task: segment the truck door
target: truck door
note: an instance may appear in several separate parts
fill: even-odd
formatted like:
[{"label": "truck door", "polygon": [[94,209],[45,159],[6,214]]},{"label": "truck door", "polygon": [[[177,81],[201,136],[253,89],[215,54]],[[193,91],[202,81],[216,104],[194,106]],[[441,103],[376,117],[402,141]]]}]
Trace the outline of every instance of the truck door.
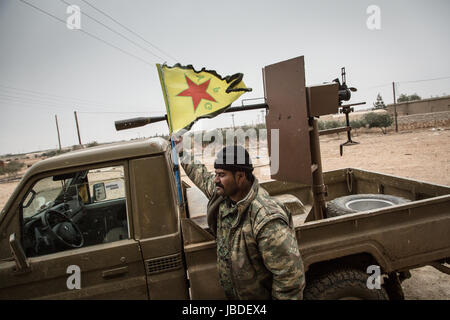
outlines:
[{"label": "truck door", "polygon": [[148,299],[145,271],[138,242],[133,239],[132,221],[130,215],[130,198],[127,192],[127,163],[123,162],[100,167],[81,168],[75,171],[37,177],[30,183],[31,187],[22,194],[23,198],[15,212],[20,216],[20,228],[15,235],[26,257],[29,268],[18,271],[13,260],[0,262],[0,299],[90,299]]}]

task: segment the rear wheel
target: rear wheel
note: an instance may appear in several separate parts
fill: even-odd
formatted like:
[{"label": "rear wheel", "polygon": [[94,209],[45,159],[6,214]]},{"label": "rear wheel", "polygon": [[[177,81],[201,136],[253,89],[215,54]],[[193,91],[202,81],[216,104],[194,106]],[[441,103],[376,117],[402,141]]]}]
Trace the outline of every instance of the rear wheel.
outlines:
[{"label": "rear wheel", "polygon": [[327,217],[334,217],[352,213],[382,208],[405,203],[409,202],[409,200],[404,198],[389,195],[381,194],[355,194],[334,199],[327,204]]},{"label": "rear wheel", "polygon": [[369,289],[367,285],[367,280],[370,275],[360,270],[351,268],[346,268],[344,269],[340,269],[319,275],[308,281],[303,294],[305,300],[388,300],[389,298],[387,293],[383,286],[379,289]]}]

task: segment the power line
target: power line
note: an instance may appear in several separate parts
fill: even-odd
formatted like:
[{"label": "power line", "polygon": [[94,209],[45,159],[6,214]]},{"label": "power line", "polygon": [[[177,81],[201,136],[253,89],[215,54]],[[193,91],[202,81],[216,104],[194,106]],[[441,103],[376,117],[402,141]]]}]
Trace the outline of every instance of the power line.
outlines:
[{"label": "power line", "polygon": [[93,109],[89,106],[77,103],[77,104],[66,102],[65,102],[46,100],[42,98],[34,97],[17,96],[8,94],[9,93],[4,93],[0,92],[0,97],[5,97],[13,100],[14,101],[18,101],[28,103],[43,105],[48,106],[53,106],[62,109],[67,106],[73,108],[74,105],[79,106],[90,109],[92,110]]},{"label": "power line", "polygon": [[29,96],[27,98],[32,98],[43,99],[48,101],[73,105],[75,104],[77,105],[81,104],[87,106],[92,106],[96,108],[105,109],[111,109],[111,107],[125,107],[129,109],[130,105],[119,104],[106,102],[100,102],[91,100],[79,99],[71,97],[67,97],[53,94],[41,93],[37,91],[17,88],[8,86],[0,85],[0,93],[6,89],[6,94],[12,94],[16,95],[20,94],[20,99],[24,95]]},{"label": "power line", "polygon": [[[82,29],[78,29],[77,31],[79,31],[99,41],[104,43],[113,48],[122,52],[123,53],[135,58],[136,59],[154,68],[154,64],[150,63],[143,59],[118,47],[113,44],[109,43],[109,42],[98,37]],[[66,22],[52,14],[28,2],[24,0],[18,0],[21,2],[39,11],[40,12],[45,14],[55,19],[64,24],[66,24]]]},{"label": "power line", "polygon": [[80,0],[82,1],[91,7],[110,19],[125,29],[139,38],[154,48],[160,51],[160,52],[174,60],[176,62],[179,60],[175,58],[147,40],[138,34],[134,31],[124,25],[100,9],[92,5],[92,4],[85,0]]},{"label": "power line", "polygon": [[[106,25],[100,21],[94,18],[87,14],[83,11],[81,11],[81,13],[90,19],[96,22],[109,30],[114,33],[120,36],[126,40],[132,43],[143,50],[160,59],[162,63],[165,59],[157,55],[151,51],[132,40],[120,33]],[[59,0],[63,3],[70,6],[71,4],[69,3],[64,0]]]},{"label": "power line", "polygon": [[390,84],[392,83],[387,83],[389,84],[384,84],[370,87],[362,88],[360,89],[371,89],[383,87],[392,85]]},{"label": "power line", "polygon": [[160,115],[162,113],[160,112],[152,112],[138,111],[134,111],[116,112],[104,112],[86,111],[80,111],[77,113],[90,114],[156,114]]},{"label": "power line", "polygon": [[91,102],[97,103],[97,101],[89,100],[82,99],[64,96],[46,93],[38,91],[33,90],[25,89],[9,86],[7,86],[0,84],[0,88],[1,87],[5,88],[11,91],[19,91],[22,95],[22,92],[28,92],[32,94],[37,95],[47,96],[61,98],[71,100],[75,100]]},{"label": "power line", "polygon": [[40,105],[40,108],[54,111],[56,109],[60,109],[60,108],[53,106],[46,105],[37,103],[33,103],[22,101],[18,101],[4,97],[0,97],[0,103],[3,103],[8,105],[13,104],[23,104],[20,106],[14,106],[16,107],[20,107],[32,109],[36,110],[35,104],[36,105]]},{"label": "power line", "polygon": [[[450,76],[446,76],[446,77],[433,78],[429,79],[425,79],[406,81],[396,81],[395,84],[398,85],[396,84],[414,83],[421,82],[434,81],[439,80],[450,79]],[[363,88],[361,89],[370,89],[377,88],[381,87],[390,86],[393,84],[391,83],[386,83],[388,84],[383,84],[375,86]]]},{"label": "power line", "polygon": [[[76,105],[80,104],[80,102],[76,102],[59,98],[55,98],[43,96],[40,96],[36,94],[24,92],[15,92],[11,90],[9,91],[2,88],[0,88],[0,94],[6,95],[10,95],[12,97],[21,99],[23,98],[31,100],[36,101],[47,103],[55,103],[61,105]],[[96,105],[95,104],[82,102],[82,104],[92,106],[96,108],[100,108],[104,109],[108,108],[106,106]],[[19,95],[21,96],[16,96]]]},{"label": "power line", "polygon": [[[88,106],[81,104],[70,104],[64,103],[66,104],[55,102],[49,102],[36,100],[32,98],[24,97],[11,96],[0,92],[0,103],[2,102],[1,98],[2,99],[7,101],[3,103],[22,103],[27,105],[37,105],[57,109],[61,110],[63,106],[68,106],[72,109],[75,108],[80,109],[80,108],[89,110]],[[116,111],[118,112],[112,111],[80,111],[77,113],[94,114],[157,114],[161,114],[161,112],[149,111]]]},{"label": "power line", "polygon": [[[56,102],[47,102],[43,101],[35,100],[31,98],[23,98],[15,96],[5,95],[7,94],[0,93],[0,103],[17,103],[26,104],[27,106],[34,105],[44,106],[44,107],[57,109],[61,110],[63,106],[68,106],[73,109],[74,108],[80,109],[81,108],[86,108],[86,106],[81,104],[71,105],[66,104],[66,105],[61,104]],[[77,113],[92,114],[154,114],[160,115],[162,112],[150,111],[80,111]],[[35,107],[32,108],[36,109]]]},{"label": "power line", "polygon": [[436,78],[428,79],[417,80],[407,81],[400,81],[397,83],[410,83],[423,82],[439,80],[450,79],[450,76],[445,77]]},{"label": "power line", "polygon": [[55,108],[61,110],[65,109],[66,111],[69,106],[72,110],[75,106],[78,108],[80,107],[84,109],[93,109],[88,106],[81,104],[76,104],[64,102],[51,101],[39,100],[34,98],[26,97],[20,97],[3,93],[0,92],[0,98],[5,100],[6,98],[7,102],[15,102],[24,103],[28,105],[36,105]]},{"label": "power line", "polygon": [[32,98],[28,97],[21,97],[13,95],[7,94],[9,93],[4,93],[0,92],[0,97],[5,97],[11,99],[15,99],[21,101],[35,103],[33,102],[39,103],[52,104],[56,104],[60,106],[64,104],[65,103],[59,102],[60,103],[53,101],[45,101]]},{"label": "power line", "polygon": [[[65,101],[64,99],[58,100],[58,98],[52,98],[37,96],[33,96],[32,93],[22,92],[3,92],[0,84],[0,98],[3,96],[13,101],[17,101],[24,102],[28,104],[30,103],[48,106],[49,104],[60,109],[63,106],[68,106],[72,109],[75,105],[77,108],[81,107],[90,111],[80,111],[79,113],[106,114],[159,114],[162,112],[150,111],[98,111],[91,108],[95,105],[83,103],[70,101]],[[116,105],[116,107],[123,107],[129,108],[129,105]],[[32,95],[30,96],[23,96],[25,95]],[[20,96],[17,95],[20,94]],[[111,107],[108,108],[111,109]]]},{"label": "power line", "polygon": [[[5,104],[8,106],[15,108],[23,108],[27,109],[40,110],[44,109],[53,112],[56,110],[61,110],[61,107],[35,102],[31,102],[16,100],[6,97],[0,96],[0,104]],[[112,112],[105,112],[83,111],[77,111],[77,113],[82,114],[131,114],[129,115],[138,114],[156,114],[160,116],[161,112],[152,112],[134,111]],[[72,110],[63,110],[68,112],[72,112],[73,108]],[[79,109],[80,105],[77,105],[76,108]]]}]

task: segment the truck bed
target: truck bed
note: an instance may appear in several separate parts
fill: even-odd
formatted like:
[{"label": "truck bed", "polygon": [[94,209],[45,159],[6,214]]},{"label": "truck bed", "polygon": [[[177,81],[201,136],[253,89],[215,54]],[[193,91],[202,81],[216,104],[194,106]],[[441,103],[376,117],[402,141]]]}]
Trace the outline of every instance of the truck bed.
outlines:
[{"label": "truck bed", "polygon": [[[450,261],[450,187],[442,186],[379,173],[349,168],[324,173],[324,179],[328,189],[327,201],[346,195],[368,193],[380,193],[403,197],[412,201],[405,204],[320,220],[312,222],[312,195],[310,187],[288,182],[270,181],[261,184],[270,194],[286,204],[292,213],[298,241],[306,272],[318,264],[346,257],[355,257],[361,255],[370,256],[381,268],[383,272],[404,271],[436,262]],[[207,198],[196,187],[186,189],[188,208],[190,216],[183,222],[184,244],[188,268],[192,277],[197,280],[195,292],[192,298],[204,298],[211,299],[212,288],[202,288],[204,277],[217,277],[216,270],[215,239],[207,232],[206,213]],[[220,293],[220,288],[215,290]]]},{"label": "truck bed", "polygon": [[[208,229],[206,218],[206,209],[208,201],[207,197],[196,186],[192,186],[186,190],[187,199],[187,203],[189,212],[190,219],[203,229],[206,230]],[[294,225],[297,226],[303,224],[308,214],[312,207],[305,208],[305,206],[299,199],[292,195],[288,194],[281,194],[274,197],[285,204],[293,215]]]}]

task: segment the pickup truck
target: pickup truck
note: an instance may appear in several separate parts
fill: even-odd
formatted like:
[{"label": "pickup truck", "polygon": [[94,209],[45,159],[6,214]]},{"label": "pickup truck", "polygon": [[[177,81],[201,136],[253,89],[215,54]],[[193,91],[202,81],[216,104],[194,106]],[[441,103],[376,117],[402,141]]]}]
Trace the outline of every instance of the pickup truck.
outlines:
[{"label": "pickup truck", "polygon": [[[195,187],[182,182],[182,204],[178,199],[172,154],[169,142],[161,138],[152,138],[142,141],[107,145],[71,152],[38,162],[27,171],[0,214],[0,299],[225,299],[224,293],[219,285],[216,264],[216,243],[206,224],[206,197]],[[314,203],[311,186],[274,180],[260,183],[270,194],[284,203],[293,216],[297,237],[306,272],[305,299],[367,298],[374,299],[402,298],[401,281],[407,277],[410,269],[431,265],[448,274],[447,264],[450,259],[450,188],[351,168],[323,173],[324,181],[328,188],[327,201],[344,196],[360,194],[383,194],[401,197],[410,200],[401,204],[330,217],[314,221],[312,208]]]}]

